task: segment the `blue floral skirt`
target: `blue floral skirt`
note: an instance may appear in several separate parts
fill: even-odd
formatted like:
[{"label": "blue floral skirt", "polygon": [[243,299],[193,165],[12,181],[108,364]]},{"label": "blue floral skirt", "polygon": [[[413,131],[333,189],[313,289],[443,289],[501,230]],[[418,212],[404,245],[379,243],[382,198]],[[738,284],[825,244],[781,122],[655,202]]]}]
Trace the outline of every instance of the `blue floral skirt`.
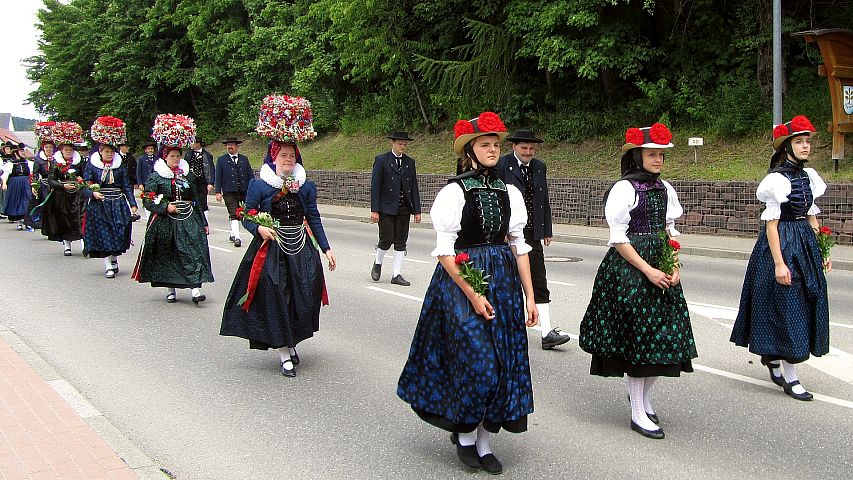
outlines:
[{"label": "blue floral skirt", "polygon": [[487,430],[495,433],[501,429],[517,433],[527,430],[527,415],[533,411],[533,397],[528,355],[528,346],[523,295],[515,257],[510,247],[503,245],[487,245],[467,249],[472,264],[489,275],[487,298],[494,308],[495,319],[487,320],[476,314],[467,298],[439,263],[436,267],[426,294],[406,364],[399,379],[397,395],[410,405],[422,419],[435,426],[453,432],[471,432],[482,422]]},{"label": "blue floral skirt", "polygon": [[121,255],[129,249],[131,241],[131,216],[130,209],[124,196],[114,199],[90,200],[86,208],[84,240],[84,245],[89,256],[93,258],[103,258],[114,255]]},{"label": "blue floral skirt", "polygon": [[750,257],[741,295],[739,310],[730,341],[770,360],[784,359],[792,363],[802,362],[811,355],[818,356],[826,354],[829,349],[829,312],[826,277],[823,271],[821,254],[811,225],[805,220],[779,221],[778,228],[783,259],[791,272],[792,286],[782,286],[775,281],[775,268],[765,229],[761,232]]},{"label": "blue floral skirt", "polygon": [[15,176],[8,179],[6,194],[5,214],[12,220],[20,220],[24,219],[28,212],[32,195],[32,188],[28,176]]}]

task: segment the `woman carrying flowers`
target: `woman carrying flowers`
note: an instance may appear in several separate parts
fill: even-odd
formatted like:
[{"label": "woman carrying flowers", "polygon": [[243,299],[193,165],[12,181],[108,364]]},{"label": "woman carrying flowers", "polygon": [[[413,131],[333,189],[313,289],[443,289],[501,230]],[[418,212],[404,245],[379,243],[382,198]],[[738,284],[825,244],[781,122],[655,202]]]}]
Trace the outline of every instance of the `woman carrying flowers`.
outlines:
[{"label": "woman carrying flowers", "polygon": [[71,242],[82,239],[82,198],[78,186],[78,179],[82,179],[81,157],[74,147],[75,143],[82,142],[82,128],[75,122],[57,122],[53,127],[53,139],[59,150],[53,153],[53,167],[48,177],[50,190],[41,203],[42,234],[47,236],[49,240],[62,242],[65,256],[72,256]]},{"label": "woman carrying flowers", "polygon": [[330,272],[336,268],[336,260],[326,237],[316,202],[317,190],[313,182],[307,181],[300,154],[295,142],[315,138],[309,102],[302,98],[270,94],[263,100],[259,116],[257,132],[271,140],[258,178],[249,182],[245,205],[237,213],[242,216],[243,225],[254,237],[240,264],[225,303],[220,335],[240,337],[249,340],[249,349],[278,350],[280,373],[288,378],[296,375],[295,366],[301,362],[294,347],[318,331],[321,305],[327,304],[323,270],[318,248],[326,255]]},{"label": "woman carrying flowers", "polygon": [[658,425],[658,418],[651,404],[651,390],[659,376],[678,377],[683,372],[693,372],[691,359],[697,357],[687,305],[682,291],[677,253],[680,245],[670,238],[679,234],[673,222],[684,213],[676,193],[669,183],[659,178],[665,157],[665,150],[672,147],[672,135],[665,125],[657,123],[650,127],[628,129],[621,159],[622,178],[613,184],[605,196],[605,216],[610,229],[609,250],[600,264],[594,283],[591,299],[580,327],[580,347],[592,355],[590,374],[608,377],[628,376],[628,389],[631,407],[631,429],[652,439],[664,439],[664,432]]},{"label": "woman carrying flowers", "polygon": [[89,200],[86,207],[86,225],[84,233],[84,242],[89,258],[103,258],[106,279],[114,278],[119,271],[118,256],[123,254],[130,247],[131,237],[131,212],[136,213],[137,205],[121,155],[116,154],[117,146],[126,142],[125,126],[123,121],[114,117],[98,117],[90,129],[93,141],[99,144],[96,151],[91,154],[85,171],[82,176],[82,194]]},{"label": "woman carrying flowers", "polygon": [[194,142],[195,126],[193,119],[182,115],[161,114],[156,117],[151,137],[163,145],[142,193],[143,206],[151,213],[142,245],[132,277],[141,283],[150,283],[152,287],[167,287],[166,303],[177,302],[176,289],[191,289],[193,303],[198,304],[206,300],[206,296],[200,292],[201,284],[213,282],[207,238],[208,227],[202,212],[197,206],[192,186],[194,179],[187,162],[182,159],[181,147],[188,147]]},{"label": "woman carrying flowers", "polygon": [[502,473],[502,466],[491,450],[490,435],[503,429],[516,434],[527,430],[527,416],[534,410],[526,328],[536,324],[538,315],[534,301],[527,253],[531,249],[524,241],[523,231],[527,218],[523,197],[516,187],[502,183],[495,169],[500,153],[500,143],[507,135],[506,127],[496,114],[484,111],[477,119],[457,121],[453,151],[462,158],[464,173],[453,178],[437,194],[430,213],[436,234],[436,247],[431,254],[439,259],[426,294],[406,364],[399,379],[397,395],[408,403],[422,420],[450,432],[460,460],[469,468],[482,468],[492,474]]},{"label": "woman carrying flowers", "polygon": [[[799,400],[811,400],[813,396],[800,383],[795,365],[808,359],[810,355],[821,356],[829,351],[829,310],[825,271],[831,270],[831,262],[828,257],[828,229],[821,230],[816,215],[821,211],[813,202],[826,192],[826,184],[813,168],[803,168],[810,154],[811,134],[816,131],[806,116],[796,116],[789,122],[775,127],[773,145],[775,152],[771,157],[769,173],[757,187],[756,197],[767,205],[760,218],[767,223],[758,238],[749,261],[742,291],[739,310],[730,340],[739,346],[748,347],[750,352],[761,356],[761,361],[768,369],[771,380],[792,397]],[[822,250],[827,252],[825,259]]]}]

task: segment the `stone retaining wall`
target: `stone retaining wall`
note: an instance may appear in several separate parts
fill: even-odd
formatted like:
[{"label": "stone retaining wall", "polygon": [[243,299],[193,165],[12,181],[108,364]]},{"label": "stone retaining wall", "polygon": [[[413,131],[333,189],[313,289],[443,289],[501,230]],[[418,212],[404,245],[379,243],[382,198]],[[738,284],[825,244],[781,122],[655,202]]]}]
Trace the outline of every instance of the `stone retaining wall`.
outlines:
[{"label": "stone retaining wall", "polygon": [[[685,210],[685,214],[677,224],[677,228],[684,233],[751,237],[757,234],[761,226],[759,218],[763,205],[754,197],[758,182],[673,181],[673,185]],[[592,226],[607,226],[603,214],[603,194],[610,184],[611,180],[565,178],[549,179],[549,185],[554,222]],[[363,172],[311,171],[308,176],[317,184],[320,203],[369,206],[370,192],[370,173]],[[853,244],[853,183],[831,184],[825,195],[818,200],[817,205],[823,210],[820,215],[821,223],[834,231],[839,244]],[[439,189],[446,184],[448,176],[427,174],[418,176],[423,210],[426,214]]]}]

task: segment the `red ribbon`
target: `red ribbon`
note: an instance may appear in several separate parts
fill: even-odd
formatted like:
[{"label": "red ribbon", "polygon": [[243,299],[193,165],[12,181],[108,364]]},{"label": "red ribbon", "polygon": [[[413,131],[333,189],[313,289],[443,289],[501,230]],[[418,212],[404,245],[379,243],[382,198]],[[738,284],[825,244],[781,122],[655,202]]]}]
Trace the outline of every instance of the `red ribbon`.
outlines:
[{"label": "red ribbon", "polygon": [[253,300],[261,272],[267,256],[270,241],[265,239],[258,251],[253,261],[247,287],[246,298],[242,305],[242,309],[248,313],[251,304]]}]

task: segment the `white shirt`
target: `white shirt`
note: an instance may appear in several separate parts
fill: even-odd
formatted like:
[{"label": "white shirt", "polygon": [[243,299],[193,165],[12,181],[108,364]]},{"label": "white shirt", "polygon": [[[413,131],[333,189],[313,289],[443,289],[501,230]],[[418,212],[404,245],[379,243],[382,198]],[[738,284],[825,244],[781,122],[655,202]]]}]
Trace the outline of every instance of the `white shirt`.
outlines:
[{"label": "white shirt", "polygon": [[[615,183],[609,194],[605,207],[605,216],[610,229],[610,237],[608,247],[618,243],[630,243],[627,232],[631,218],[629,213],[638,206],[639,198],[631,182],[627,180],[621,180]],[[674,221],[683,215],[683,209],[679,202],[676,192],[668,182],[662,181],[666,189],[667,194],[666,227],[672,237],[680,235],[674,226]]]},{"label": "white shirt", "polygon": [[[756,195],[759,200],[765,203],[766,207],[761,216],[761,220],[767,221],[772,220],[778,220],[781,216],[781,203],[787,202],[791,191],[791,184],[787,177],[777,172],[768,174],[761,182],[757,188]],[[827,186],[814,168],[803,168],[809,178],[813,199],[816,199],[825,193]],[[821,211],[813,202],[808,211],[808,215],[816,215]]]}]

